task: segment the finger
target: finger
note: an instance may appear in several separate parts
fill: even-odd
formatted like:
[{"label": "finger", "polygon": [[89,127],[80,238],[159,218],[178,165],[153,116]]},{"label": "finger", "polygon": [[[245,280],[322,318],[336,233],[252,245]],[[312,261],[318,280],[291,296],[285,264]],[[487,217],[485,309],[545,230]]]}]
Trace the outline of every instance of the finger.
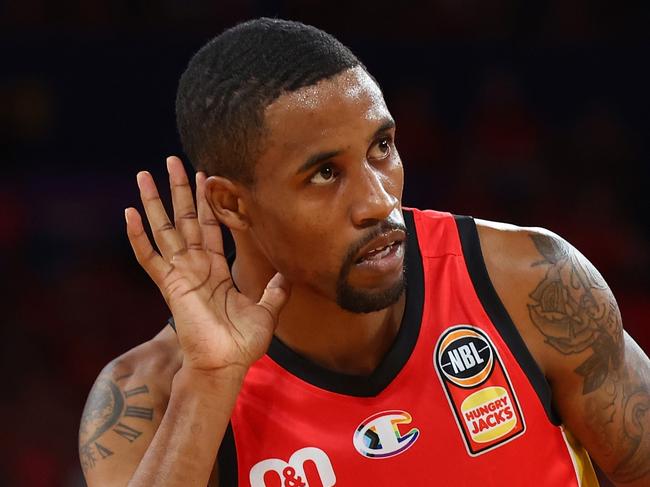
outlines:
[{"label": "finger", "polygon": [[268,310],[272,316],[275,324],[277,324],[279,314],[281,310],[287,302],[289,298],[291,289],[291,285],[287,279],[280,273],[276,273],[272,279],[268,283],[260,300],[257,304]]},{"label": "finger", "polygon": [[143,268],[155,283],[160,287],[165,277],[171,268],[171,265],[164,261],[160,255],[155,250],[151,244],[143,226],[141,217],[138,211],[132,207],[125,209],[125,216],[127,228],[127,235],[137,261]]},{"label": "finger", "polygon": [[202,249],[202,241],[201,232],[197,218],[197,213],[193,198],[191,187],[181,160],[177,157],[172,156],[167,158],[167,168],[169,175],[175,225],[177,230],[185,242],[185,247],[189,249]]},{"label": "finger", "polygon": [[162,256],[166,262],[170,262],[174,255],[184,250],[185,247],[184,242],[171,223],[160,199],[158,191],[150,173],[146,171],[142,171],[137,174],[137,181],[140,191],[141,198],[147,218],[153,234],[154,239]]},{"label": "finger", "polygon": [[205,249],[214,254],[224,255],[222,234],[219,221],[215,215],[206,198],[205,191],[205,187],[207,178],[206,174],[199,171],[196,175],[196,194],[198,214],[198,219],[201,229],[203,241],[203,245]]}]

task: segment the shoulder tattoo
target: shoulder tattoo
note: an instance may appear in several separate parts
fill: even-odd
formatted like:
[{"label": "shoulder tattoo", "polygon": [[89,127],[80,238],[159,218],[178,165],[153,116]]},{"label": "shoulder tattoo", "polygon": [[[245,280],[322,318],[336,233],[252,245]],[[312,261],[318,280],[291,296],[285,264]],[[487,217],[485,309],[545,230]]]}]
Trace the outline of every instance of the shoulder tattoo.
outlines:
[{"label": "shoulder tattoo", "polygon": [[568,355],[590,350],[592,354],[574,371],[584,378],[582,394],[588,394],[602,386],[610,370],[620,368],[623,336],[621,320],[617,305],[603,278],[593,266],[566,243],[560,239],[544,235],[534,234],[530,236],[542,258],[532,266],[547,265],[548,269],[545,276],[530,295],[532,301],[528,306],[529,314],[533,323],[544,336],[547,343],[563,354]]},{"label": "shoulder tattoo", "polygon": [[125,442],[132,443],[143,433],[139,428],[142,421],[152,421],[154,417],[154,411],[152,407],[145,407],[147,402],[141,400],[147,398],[150,390],[146,384],[126,389],[121,388],[119,383],[132,374],[128,374],[114,379],[104,375],[99,376],[92,388],[82,414],[79,435],[79,452],[82,469],[86,471],[93,468],[100,461],[112,456],[115,452],[106,446],[102,441],[108,435],[116,435],[122,438]]}]

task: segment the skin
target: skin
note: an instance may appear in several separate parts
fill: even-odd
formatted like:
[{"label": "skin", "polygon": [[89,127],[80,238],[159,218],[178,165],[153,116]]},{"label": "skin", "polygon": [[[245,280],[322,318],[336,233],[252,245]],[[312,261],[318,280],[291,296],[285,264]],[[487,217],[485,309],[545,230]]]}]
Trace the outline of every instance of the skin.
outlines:
[{"label": "skin", "polygon": [[[283,310],[276,334],[283,342],[328,368],[362,374],[373,371],[394,337],[403,312],[403,298],[394,306],[367,315],[347,312],[335,304],[336,285],[340,268],[347,252],[385,220],[402,222],[401,201],[403,182],[402,164],[394,144],[395,129],[380,130],[393,121],[377,85],[361,70],[351,70],[333,79],[281,97],[267,108],[265,118],[269,133],[265,142],[266,148],[257,165],[256,184],[253,190],[237,185],[232,189],[239,202],[238,207],[221,205],[220,194],[226,193],[226,182],[218,178],[209,178],[207,191],[217,217],[232,230],[238,253],[233,269],[233,277],[244,294],[258,297],[269,279],[277,269],[292,283],[292,296]],[[351,271],[349,278],[351,285],[380,292],[402,279],[401,272],[371,279],[367,274]],[[335,151],[341,154],[310,170],[298,173],[298,169],[314,154]],[[358,349],[367,347],[368,340],[378,342],[379,347],[358,364]],[[308,330],[304,326],[305,315],[314,320]]]},{"label": "skin", "polygon": [[[279,98],[265,109],[266,138],[256,167],[256,183],[251,189],[229,180],[197,174],[196,207],[181,162],[176,158],[167,159],[174,207],[174,225],[168,220],[150,174],[138,173],[138,185],[159,252],[153,250],[136,209],[127,209],[127,232],[138,261],[158,286],[175,318],[178,336],[167,326],[160,334],[107,365],[90,394],[80,431],[80,451],[88,486],[218,485],[214,459],[247,369],[266,351],[273,333],[299,353],[326,368],[351,374],[370,374],[394,340],[405,308],[403,295],[379,311],[360,314],[346,311],[336,304],[337,285],[345,257],[384,222],[402,223],[401,202],[403,176],[390,116],[378,87],[363,70],[356,68]],[[647,357],[623,331],[618,308],[609,288],[589,262],[566,242],[547,231],[478,221],[479,235],[488,271],[497,291],[527,345],[552,387],[555,405],[565,424],[617,485],[640,486],[650,482],[650,370]],[[350,287],[369,295],[380,294],[401,282],[401,272],[369,273],[353,266],[345,280]],[[223,255],[218,220],[228,226],[235,239],[238,254],[231,275]],[[318,153],[336,153],[308,171],[299,171],[306,161]]]}]

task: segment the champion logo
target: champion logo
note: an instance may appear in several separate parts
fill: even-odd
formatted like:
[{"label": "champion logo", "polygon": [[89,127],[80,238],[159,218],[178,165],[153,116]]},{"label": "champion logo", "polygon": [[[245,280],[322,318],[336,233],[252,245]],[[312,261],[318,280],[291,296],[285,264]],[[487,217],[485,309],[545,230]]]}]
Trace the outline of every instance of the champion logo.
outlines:
[{"label": "champion logo", "polygon": [[416,427],[403,434],[400,431],[399,425],[406,425],[412,423],[412,418],[409,413],[399,410],[390,410],[374,414],[363,421],[356,430],[353,437],[353,443],[357,451],[363,456],[375,459],[392,457],[404,452],[414,444],[420,433]]},{"label": "champion logo", "polygon": [[[250,471],[249,480],[252,487],[267,487],[271,485],[276,485],[279,477],[281,487],[310,487],[304,468],[305,462],[310,461],[315,464],[320,482],[323,487],[333,487],[336,483],[336,477],[330,459],[324,451],[315,447],[305,447],[293,453],[288,461],[275,458],[263,460],[254,465]],[[266,479],[273,483],[267,484]]]},{"label": "champion logo", "polygon": [[442,339],[438,348],[438,365],[447,380],[462,388],[473,388],[484,382],[489,376],[492,370],[494,362],[492,347],[486,338],[476,331],[468,328],[451,329]]}]

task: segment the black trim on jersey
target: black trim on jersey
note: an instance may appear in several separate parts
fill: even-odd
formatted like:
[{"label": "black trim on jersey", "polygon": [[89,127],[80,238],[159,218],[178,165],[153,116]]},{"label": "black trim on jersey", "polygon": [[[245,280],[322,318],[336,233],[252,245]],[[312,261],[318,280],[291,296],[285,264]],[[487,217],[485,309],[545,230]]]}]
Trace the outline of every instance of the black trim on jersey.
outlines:
[{"label": "black trim on jersey", "polygon": [[238,487],[238,470],[236,450],[233,431],[231,423],[229,422],[219,449],[217,460],[219,467],[219,487]]},{"label": "black trim on jersey", "polygon": [[376,396],[391,383],[409,359],[417,341],[421,324],[424,300],[424,285],[423,266],[412,211],[403,210],[407,232],[405,262],[406,288],[406,300],[404,314],[400,328],[394,342],[374,372],[367,376],[350,375],[331,371],[316,364],[298,354],[274,336],[267,354],[283,368],[299,378],[319,388],[341,394],[359,397],[369,397]]},{"label": "black trim on jersey", "polygon": [[493,324],[498,331],[529,380],[537,394],[551,423],[555,425],[560,425],[561,421],[552,405],[552,393],[549,385],[544,375],[532,356],[496,291],[489,276],[484,260],[478,233],[474,219],[467,216],[455,216],[455,218],[468,271],[478,297]]}]

